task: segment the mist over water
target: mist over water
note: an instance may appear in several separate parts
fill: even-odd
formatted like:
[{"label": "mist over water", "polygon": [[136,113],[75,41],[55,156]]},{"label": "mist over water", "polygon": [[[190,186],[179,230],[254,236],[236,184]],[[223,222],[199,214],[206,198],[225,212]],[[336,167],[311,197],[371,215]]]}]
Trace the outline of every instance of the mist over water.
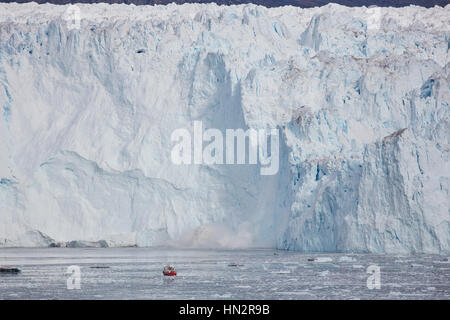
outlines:
[{"label": "mist over water", "polygon": [[255,243],[251,231],[251,226],[247,223],[243,223],[238,227],[237,231],[234,231],[225,225],[217,224],[210,224],[201,226],[195,231],[186,235],[174,243],[176,247],[195,248],[204,248],[215,249],[219,248],[230,249],[244,249],[254,247],[269,247],[268,243]]}]

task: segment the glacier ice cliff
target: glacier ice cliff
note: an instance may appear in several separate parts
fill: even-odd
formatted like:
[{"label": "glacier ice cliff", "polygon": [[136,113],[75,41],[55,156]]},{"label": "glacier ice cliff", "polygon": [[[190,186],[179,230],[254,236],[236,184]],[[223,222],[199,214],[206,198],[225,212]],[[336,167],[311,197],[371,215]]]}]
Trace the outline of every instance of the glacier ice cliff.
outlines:
[{"label": "glacier ice cliff", "polygon": [[[450,253],[449,80],[450,6],[425,9],[420,7],[384,8],[373,10],[332,5],[308,9],[285,7],[267,9],[256,5],[224,6],[205,4],[155,6],[95,5],[78,4],[81,15],[80,28],[73,28],[64,18],[68,6],[28,4],[0,4],[0,246],[46,246],[61,243],[72,245],[95,243],[105,246],[137,245],[152,246],[173,243],[183,246],[233,248],[259,246],[313,252]],[[197,119],[210,128],[281,128],[279,174],[261,177],[258,165],[175,165],[170,161],[171,133],[177,128],[190,128]]]}]

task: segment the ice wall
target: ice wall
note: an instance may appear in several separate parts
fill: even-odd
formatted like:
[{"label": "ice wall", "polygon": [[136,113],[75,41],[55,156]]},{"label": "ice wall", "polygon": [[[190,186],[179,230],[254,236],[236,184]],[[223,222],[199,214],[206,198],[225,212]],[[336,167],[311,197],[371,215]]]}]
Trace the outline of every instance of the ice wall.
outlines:
[{"label": "ice wall", "polygon": [[[41,245],[76,240],[106,240],[109,245],[158,245],[170,243],[183,246],[226,247],[268,246],[291,250],[328,252],[343,251],[403,253],[450,252],[449,171],[449,86],[450,6],[427,9],[418,7],[370,9],[332,5],[311,9],[287,7],[269,9],[252,5],[233,6],[201,5],[164,6],[80,5],[80,28],[64,19],[68,6],[0,4],[0,137],[0,246]],[[276,127],[281,129],[280,171],[276,176],[261,176],[258,165],[175,165],[170,161],[171,133],[178,128],[190,128],[194,120],[202,120],[206,128],[259,128]]]}]

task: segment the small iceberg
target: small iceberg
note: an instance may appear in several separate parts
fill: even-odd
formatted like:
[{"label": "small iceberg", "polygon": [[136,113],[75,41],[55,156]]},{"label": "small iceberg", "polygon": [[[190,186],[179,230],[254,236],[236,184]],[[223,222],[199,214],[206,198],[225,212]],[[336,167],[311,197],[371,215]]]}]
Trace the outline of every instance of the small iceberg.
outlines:
[{"label": "small iceberg", "polygon": [[0,266],[0,273],[9,273],[16,274],[21,272],[21,270],[19,268],[3,266]]},{"label": "small iceberg", "polygon": [[330,257],[319,257],[314,260],[317,262],[331,262],[334,260]]},{"label": "small iceberg", "polygon": [[355,262],[356,260],[355,258],[347,256],[343,256],[339,258],[339,262]]},{"label": "small iceberg", "polygon": [[229,266],[227,267],[241,267],[245,265],[236,263],[231,263],[227,265]]}]

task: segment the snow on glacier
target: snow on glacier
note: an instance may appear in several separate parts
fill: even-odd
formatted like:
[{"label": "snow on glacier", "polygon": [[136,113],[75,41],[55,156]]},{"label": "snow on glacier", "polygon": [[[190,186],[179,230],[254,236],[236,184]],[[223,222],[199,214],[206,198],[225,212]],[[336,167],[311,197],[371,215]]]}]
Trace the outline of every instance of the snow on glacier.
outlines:
[{"label": "snow on glacier", "polygon": [[[25,4],[0,4],[0,246],[47,246],[53,241],[106,240],[109,246],[131,245],[148,246],[171,243],[182,246],[225,247],[267,246],[309,252],[441,253],[450,251],[449,171],[449,84],[450,6],[426,9],[421,7],[379,8],[378,27],[369,24],[374,14],[364,7],[350,8],[333,4],[311,9],[284,7],[270,9],[253,5],[226,6],[192,4],[159,6],[80,4],[81,28],[70,28],[64,16],[68,6]],[[176,166],[170,162],[171,134],[177,128],[190,128],[197,119],[211,129],[280,127],[280,170],[276,176],[261,176],[256,165],[206,165]]]}]

